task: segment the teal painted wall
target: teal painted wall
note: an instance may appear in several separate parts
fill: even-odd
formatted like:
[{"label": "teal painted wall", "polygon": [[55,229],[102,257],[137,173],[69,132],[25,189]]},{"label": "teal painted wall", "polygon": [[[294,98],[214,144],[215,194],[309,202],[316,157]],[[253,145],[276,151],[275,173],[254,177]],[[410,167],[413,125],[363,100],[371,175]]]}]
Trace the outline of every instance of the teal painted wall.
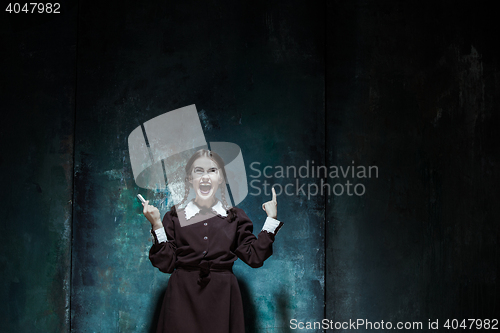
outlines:
[{"label": "teal painted wall", "polygon": [[[278,218],[286,223],[277,236],[273,256],[258,270],[237,261],[234,268],[243,294],[247,332],[291,332],[289,320],[306,321],[364,319],[375,321],[422,321],[451,318],[492,318],[498,311],[497,283],[498,251],[498,124],[498,50],[491,11],[486,5],[462,6],[447,0],[424,6],[421,2],[368,1],[288,2],[115,2],[63,2],[61,16],[3,14],[0,24],[0,53],[5,64],[0,67],[1,126],[0,167],[3,216],[0,228],[0,332],[153,332],[169,276],[152,267],[147,256],[150,245],[149,226],[134,195],[141,193],[166,212],[165,194],[138,188],[133,179],[126,141],[130,132],[145,121],[179,107],[196,104],[207,141],[229,141],[241,146],[249,182],[256,179],[285,186],[297,179],[259,176],[249,165],[258,161],[261,167],[317,165],[338,166],[378,166],[378,178],[362,180],[367,192],[362,196],[295,195],[278,197]],[[256,234],[266,218],[259,205],[270,197],[250,194],[240,205],[254,222]],[[301,184],[320,185],[320,178],[298,179]],[[343,179],[326,180],[331,187]]]},{"label": "teal painted wall", "polygon": [[[98,14],[88,5],[80,10],[75,155],[75,213],[73,225],[72,330],[140,332],[150,331],[155,326],[161,300],[169,277],[151,266],[147,256],[150,245],[149,224],[141,214],[142,207],[135,197],[139,192],[166,211],[165,194],[140,189],[134,184],[127,146],[128,134],[142,123],[163,113],[191,104],[196,104],[207,141],[227,141],[240,145],[249,177],[251,162],[259,162],[263,165],[300,165],[307,160],[321,161],[324,157],[324,111],[323,22],[313,20],[322,6],[304,3],[270,4],[263,2],[221,4],[192,2],[142,4],[139,10],[134,3],[122,3]],[[279,216],[286,224],[277,238],[274,255],[259,269],[251,269],[239,261],[234,269],[244,291],[248,332],[285,332],[289,316],[322,319],[324,301],[323,198],[308,201],[301,196],[279,198]],[[266,219],[260,205],[271,196],[249,196],[240,205],[254,222],[257,234]]]}]

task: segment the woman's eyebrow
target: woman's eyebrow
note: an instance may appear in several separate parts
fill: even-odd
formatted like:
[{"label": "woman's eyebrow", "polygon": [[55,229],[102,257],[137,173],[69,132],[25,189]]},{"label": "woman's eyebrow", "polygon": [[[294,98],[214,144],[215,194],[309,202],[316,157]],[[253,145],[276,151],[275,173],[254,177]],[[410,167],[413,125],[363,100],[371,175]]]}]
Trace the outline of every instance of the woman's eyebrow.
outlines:
[{"label": "woman's eyebrow", "polygon": [[[219,167],[215,166],[210,166],[206,169],[216,169]],[[201,166],[195,166],[197,165],[193,166],[194,169],[199,168],[203,169],[205,167]]]},{"label": "woman's eyebrow", "polygon": [[216,170],[218,169],[214,167],[210,167],[205,170],[203,167],[195,167],[194,166],[193,171],[207,171],[207,172],[215,169]]}]

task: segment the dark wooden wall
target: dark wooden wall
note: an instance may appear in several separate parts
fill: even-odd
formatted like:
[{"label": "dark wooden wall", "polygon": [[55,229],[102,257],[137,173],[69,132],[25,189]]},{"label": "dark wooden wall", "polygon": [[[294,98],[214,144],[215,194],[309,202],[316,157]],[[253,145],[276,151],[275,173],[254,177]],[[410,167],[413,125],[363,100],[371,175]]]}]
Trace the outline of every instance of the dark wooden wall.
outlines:
[{"label": "dark wooden wall", "polygon": [[12,14],[5,12],[8,3],[3,3],[0,24],[0,53],[2,61],[0,68],[0,91],[1,107],[0,134],[1,138],[0,173],[1,201],[3,216],[0,227],[0,331],[5,332],[67,332],[69,328],[72,210],[73,189],[74,121],[76,85],[76,47],[77,3],[66,3],[62,15]]},{"label": "dark wooden wall", "polygon": [[494,41],[494,21],[491,8],[484,3],[443,1],[433,2],[364,1],[328,3],[327,98],[329,164],[348,164],[353,160],[362,165],[379,165],[379,178],[369,181],[367,194],[360,198],[340,197],[327,207],[326,316],[339,321],[356,318],[378,321],[418,321],[477,318],[494,318],[499,308],[497,292],[499,199],[499,130],[499,47]]},{"label": "dark wooden wall", "polygon": [[[306,193],[279,197],[279,219],[286,223],[277,237],[274,254],[261,269],[252,269],[239,262],[234,266],[245,301],[247,332],[291,332],[290,319],[302,321],[365,319],[373,321],[422,321],[451,318],[492,318],[498,311],[497,285],[498,249],[498,132],[499,118],[498,49],[494,34],[492,9],[481,3],[436,2],[432,3],[387,1],[171,2],[65,2],[60,16],[2,13],[0,27],[2,64],[0,68],[1,126],[0,177],[3,218],[0,224],[0,324],[4,332],[152,332],[168,277],[152,267],[146,255],[150,245],[148,224],[134,195],[141,192],[164,210],[165,194],[139,189],[134,182],[128,154],[127,137],[132,130],[149,119],[182,106],[196,104],[207,141],[228,141],[241,146],[249,181],[256,179],[285,186],[297,179],[256,177],[249,165],[259,161],[261,166],[303,166],[306,162],[329,166],[377,166],[379,178],[347,179],[366,188],[363,196],[307,195],[307,185],[321,184],[318,178],[298,179],[305,186]],[[259,205],[269,197],[249,195],[239,206],[253,219],[256,233],[262,226],[265,216]],[[328,185],[345,184],[346,179],[328,178]]]}]

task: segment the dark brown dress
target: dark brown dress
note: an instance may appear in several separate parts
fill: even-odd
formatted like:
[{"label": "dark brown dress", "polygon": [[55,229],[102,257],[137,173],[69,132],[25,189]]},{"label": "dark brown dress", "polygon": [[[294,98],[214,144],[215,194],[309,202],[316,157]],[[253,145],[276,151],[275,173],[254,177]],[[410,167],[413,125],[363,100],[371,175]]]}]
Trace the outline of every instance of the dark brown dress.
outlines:
[{"label": "dark brown dress", "polygon": [[[228,218],[209,212],[201,212],[193,218],[200,219],[200,222],[181,227],[179,217],[173,216],[168,212],[162,220],[169,242],[157,243],[156,239],[150,251],[149,257],[153,265],[163,272],[172,274],[169,280],[160,315],[157,333],[245,333],[242,301],[238,283],[231,269],[238,257],[251,267],[256,268],[262,266],[264,261],[272,254],[272,245],[276,233],[283,223],[276,228],[275,233],[261,231],[257,238],[253,233],[253,224],[243,210],[235,207],[236,219],[230,223]],[[178,210],[178,216],[184,219],[184,210]]]}]

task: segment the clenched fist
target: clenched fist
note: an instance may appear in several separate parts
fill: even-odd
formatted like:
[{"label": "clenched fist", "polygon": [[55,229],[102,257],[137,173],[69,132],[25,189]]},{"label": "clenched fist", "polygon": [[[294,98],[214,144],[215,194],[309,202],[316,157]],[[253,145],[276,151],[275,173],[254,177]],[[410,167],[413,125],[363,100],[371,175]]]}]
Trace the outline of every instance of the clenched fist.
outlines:
[{"label": "clenched fist", "polygon": [[162,228],[163,226],[161,219],[159,210],[155,207],[151,205],[149,205],[149,200],[148,200],[142,205],[144,206],[143,213],[144,215],[148,220],[151,224],[153,229],[154,230]]}]

